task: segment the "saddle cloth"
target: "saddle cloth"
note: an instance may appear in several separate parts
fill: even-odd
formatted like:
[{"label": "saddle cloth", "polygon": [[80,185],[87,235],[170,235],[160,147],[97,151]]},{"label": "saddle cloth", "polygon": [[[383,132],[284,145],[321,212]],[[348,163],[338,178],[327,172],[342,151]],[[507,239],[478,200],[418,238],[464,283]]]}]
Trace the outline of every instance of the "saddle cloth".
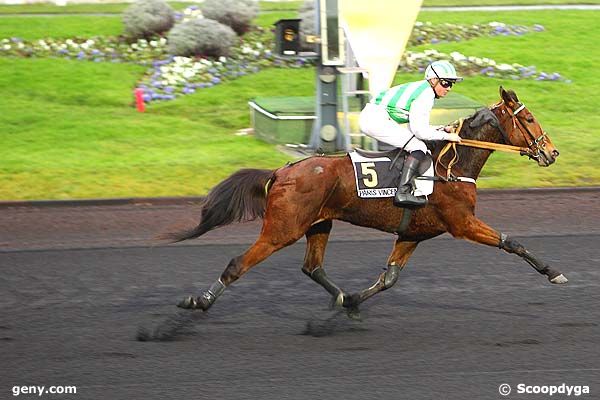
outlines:
[{"label": "saddle cloth", "polygon": [[[378,155],[366,157],[360,154],[356,150],[349,153],[354,168],[357,191],[360,198],[376,198],[393,197],[396,193],[399,180],[404,159],[402,155],[392,164],[394,160],[393,156],[395,152],[382,152]],[[421,177],[427,177],[424,179],[415,179],[415,187],[414,196],[425,196],[430,195],[433,191],[434,184],[433,177],[434,176],[433,163],[429,161],[428,167]]]}]

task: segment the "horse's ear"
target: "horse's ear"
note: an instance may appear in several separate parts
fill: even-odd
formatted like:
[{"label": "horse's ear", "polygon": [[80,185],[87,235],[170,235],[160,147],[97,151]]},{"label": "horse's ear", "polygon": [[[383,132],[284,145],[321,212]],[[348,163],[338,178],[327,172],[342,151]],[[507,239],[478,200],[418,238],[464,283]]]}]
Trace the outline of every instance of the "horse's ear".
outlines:
[{"label": "horse's ear", "polygon": [[518,102],[518,100],[515,93],[512,90],[506,91],[501,85],[499,89],[500,95],[505,104],[511,106]]},{"label": "horse's ear", "polygon": [[506,91],[503,87],[504,86],[500,86],[499,89],[499,93],[502,100],[504,100],[505,103],[507,103],[510,101],[510,97]]}]

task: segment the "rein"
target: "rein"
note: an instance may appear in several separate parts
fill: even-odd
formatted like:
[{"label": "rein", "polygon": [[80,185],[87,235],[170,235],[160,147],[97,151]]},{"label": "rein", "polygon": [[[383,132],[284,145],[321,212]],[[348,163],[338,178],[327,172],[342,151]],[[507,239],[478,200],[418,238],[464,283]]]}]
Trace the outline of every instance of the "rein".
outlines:
[{"label": "rein", "polygon": [[[455,146],[458,145],[495,151],[500,151],[510,153],[516,153],[522,156],[525,155],[529,156],[530,158],[534,157],[531,147],[529,148],[491,142],[461,138],[461,142],[449,142],[443,147],[438,156],[433,170],[437,173],[438,169],[438,165],[440,165],[446,169],[445,177],[447,181],[452,180],[452,175],[451,171],[453,166],[459,161],[458,153]],[[446,166],[441,161],[442,157],[452,149],[455,154]],[[455,122],[453,132],[458,133],[461,131],[464,121],[465,120],[462,118]],[[513,112],[513,123],[516,124],[516,115],[526,107],[522,104],[518,109]],[[532,143],[536,145],[539,141],[543,140],[544,134]],[[443,174],[437,174],[441,176]]]}]

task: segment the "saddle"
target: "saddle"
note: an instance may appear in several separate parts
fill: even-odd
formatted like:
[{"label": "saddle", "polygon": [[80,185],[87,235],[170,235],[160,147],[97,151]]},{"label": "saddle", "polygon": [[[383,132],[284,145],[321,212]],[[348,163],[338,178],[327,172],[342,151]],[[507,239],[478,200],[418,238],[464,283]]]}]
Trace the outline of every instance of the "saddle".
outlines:
[{"label": "saddle", "polygon": [[[377,151],[370,151],[358,149],[348,153],[352,161],[355,173],[358,196],[362,198],[370,198],[393,197],[397,189],[399,180],[401,176],[405,159],[409,153],[400,148],[396,148],[391,150]],[[419,175],[424,175],[431,169],[432,163],[431,155],[428,153],[426,158],[419,166]],[[431,193],[433,189],[433,181],[417,181],[417,189],[422,186],[421,195],[427,195]]]}]

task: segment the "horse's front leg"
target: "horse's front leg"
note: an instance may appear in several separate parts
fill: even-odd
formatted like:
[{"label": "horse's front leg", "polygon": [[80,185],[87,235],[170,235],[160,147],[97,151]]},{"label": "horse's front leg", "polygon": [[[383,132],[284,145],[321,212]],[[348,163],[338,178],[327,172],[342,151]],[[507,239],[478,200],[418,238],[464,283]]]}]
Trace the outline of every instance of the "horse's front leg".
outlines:
[{"label": "horse's front leg", "polygon": [[368,288],[365,289],[344,299],[343,306],[347,309],[349,317],[355,319],[361,318],[358,306],[363,302],[378,293],[392,287],[397,282],[400,270],[404,267],[417,246],[419,242],[405,242],[397,240],[393,250],[388,260],[387,270],[380,274],[376,282]]},{"label": "horse's front leg", "polygon": [[467,239],[482,244],[498,247],[506,252],[518,255],[530,264],[539,273],[547,276],[548,280],[552,283],[557,284],[562,284],[568,282],[567,278],[559,271],[551,267],[528,251],[524,246],[514,239],[493,229],[483,222],[471,214],[470,216],[463,218],[456,218],[452,223],[448,223],[449,227],[449,231],[454,237]]}]

